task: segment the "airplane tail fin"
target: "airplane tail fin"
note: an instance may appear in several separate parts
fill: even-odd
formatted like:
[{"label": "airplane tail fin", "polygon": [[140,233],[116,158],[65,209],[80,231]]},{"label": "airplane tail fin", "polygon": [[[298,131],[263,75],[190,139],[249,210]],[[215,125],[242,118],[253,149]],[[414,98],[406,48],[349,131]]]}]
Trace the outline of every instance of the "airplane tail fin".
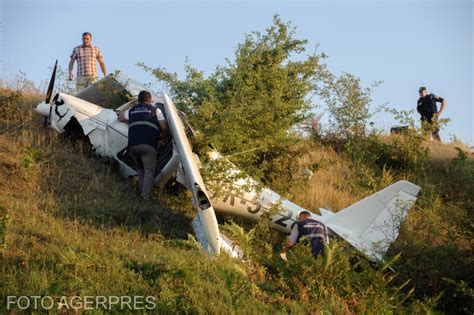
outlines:
[{"label": "airplane tail fin", "polygon": [[352,205],[332,215],[326,216],[329,218],[324,222],[331,230],[346,240],[373,260],[380,261],[388,249],[389,245],[396,239],[399,233],[400,226],[407,214],[409,209],[413,206],[421,189],[420,187],[407,181],[400,181],[384,189],[359,201]]}]

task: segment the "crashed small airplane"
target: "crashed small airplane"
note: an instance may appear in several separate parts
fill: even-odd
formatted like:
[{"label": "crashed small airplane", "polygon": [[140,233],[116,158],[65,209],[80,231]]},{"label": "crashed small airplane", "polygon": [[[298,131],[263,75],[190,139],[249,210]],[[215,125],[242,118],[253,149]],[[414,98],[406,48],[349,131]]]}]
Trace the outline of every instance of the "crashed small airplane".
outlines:
[{"label": "crashed small airplane", "polygon": [[[186,131],[191,129],[182,113],[178,111],[170,98],[164,95],[153,95],[154,102],[163,112],[168,123],[172,139],[167,145],[158,151],[155,186],[162,187],[174,177],[192,193],[192,202],[197,214],[193,222],[196,237],[206,252],[211,255],[218,255],[222,249],[234,256],[238,256],[242,253],[235,250],[228,238],[220,233],[215,212],[239,217],[256,222],[274,206],[279,210],[270,217],[271,226],[280,232],[289,233],[296,222],[300,212],[305,210],[268,188],[257,189],[257,183],[250,178],[242,178],[230,184],[223,184],[227,193],[213,195],[207,191],[199,170],[199,158],[193,153]],[[137,176],[134,163],[127,156],[128,125],[117,119],[118,112],[128,109],[137,103],[138,93],[142,90],[149,90],[141,84],[122,75],[110,75],[73,95],[58,93],[52,98],[56,69],[55,65],[45,100],[36,107],[36,111],[45,117],[45,124],[59,132],[75,132],[87,137],[97,154],[116,160],[124,177]],[[338,235],[364,254],[371,260],[376,261],[382,260],[390,245],[398,237],[400,225],[417,199],[420,187],[406,181],[400,181],[336,213],[320,208],[320,215],[311,212],[313,218],[322,222],[328,227],[330,236]],[[211,159],[225,159],[216,151],[211,151],[209,155]],[[233,165],[229,172],[237,175],[240,171]]]}]

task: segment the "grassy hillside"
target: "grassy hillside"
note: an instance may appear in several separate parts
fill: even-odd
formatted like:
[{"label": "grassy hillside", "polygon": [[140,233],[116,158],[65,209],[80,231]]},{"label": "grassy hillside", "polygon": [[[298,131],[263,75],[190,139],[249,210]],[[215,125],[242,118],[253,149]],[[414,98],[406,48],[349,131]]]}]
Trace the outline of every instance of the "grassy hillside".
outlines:
[{"label": "grassy hillside", "polygon": [[[474,165],[472,157],[454,145],[429,145],[430,159],[422,169],[401,170],[391,166],[395,158],[381,155],[394,146],[389,141],[375,142],[367,152],[378,153],[378,159],[358,160],[336,151],[330,143],[307,141],[310,151],[300,163],[313,166],[315,176],[303,186],[295,187],[291,193],[294,201],[309,209],[327,206],[336,211],[403,177],[423,187],[423,192],[411,213],[391,254],[402,254],[393,264],[398,273],[393,273],[384,266],[372,266],[346,244],[335,242],[326,258],[308,258],[309,248],[297,246],[288,264],[283,263],[277,256],[285,236],[269,230],[265,222],[255,225],[237,225],[228,218],[221,218],[227,231],[241,244],[249,258],[244,262],[221,255],[213,259],[204,254],[192,236],[191,222],[193,215],[189,193],[179,190],[155,191],[152,201],[145,203],[135,198],[136,183],[120,178],[116,165],[92,155],[82,144],[73,142],[42,126],[42,121],[31,111],[43,96],[37,94],[1,89],[0,94],[0,270],[0,309],[5,311],[7,295],[44,296],[152,296],[160,313],[289,313],[312,313],[325,311],[336,314],[367,313],[426,313],[435,310],[470,314],[473,309],[473,263],[472,212],[474,204]],[[114,305],[114,311],[120,311],[120,305]]]}]

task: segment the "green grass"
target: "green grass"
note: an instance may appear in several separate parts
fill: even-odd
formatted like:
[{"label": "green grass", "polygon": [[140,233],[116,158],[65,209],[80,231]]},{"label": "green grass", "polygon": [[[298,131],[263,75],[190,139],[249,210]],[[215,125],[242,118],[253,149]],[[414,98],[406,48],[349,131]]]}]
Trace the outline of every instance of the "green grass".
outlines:
[{"label": "green grass", "polygon": [[[40,119],[30,112],[40,97],[15,94],[15,102],[6,104],[9,114],[13,104],[24,112],[21,121],[14,116],[1,124],[0,153],[0,310],[5,310],[7,295],[46,296],[154,296],[157,313],[226,313],[233,314],[274,313],[389,314],[428,313],[435,309],[451,312],[468,312],[472,301],[472,274],[468,274],[473,261],[470,246],[472,224],[467,220],[472,202],[468,185],[462,188],[462,175],[468,182],[472,180],[473,166],[471,158],[458,157],[447,170],[437,169],[425,174],[405,174],[392,170],[381,171],[374,166],[366,165],[365,176],[373,180],[370,186],[336,183],[347,194],[364,194],[395,179],[407,178],[421,185],[424,190],[392,251],[394,255],[401,252],[400,258],[393,263],[397,270],[396,275],[384,266],[372,266],[346,243],[334,242],[327,256],[314,259],[309,255],[309,248],[299,245],[289,255],[290,261],[286,264],[277,257],[285,236],[269,230],[265,221],[255,226],[246,224],[244,229],[227,217],[225,228],[246,250],[248,257],[245,261],[235,260],[223,254],[212,259],[203,252],[192,236],[191,221],[194,215],[189,194],[182,190],[155,191],[151,202],[143,202],[136,198],[136,184],[121,178],[116,165],[92,155],[82,146],[64,139],[51,130],[42,128]],[[451,180],[444,172],[458,177]],[[446,222],[450,224],[450,230],[443,229]],[[2,91],[4,98],[8,98],[8,91]],[[347,164],[352,162],[339,156]]]}]

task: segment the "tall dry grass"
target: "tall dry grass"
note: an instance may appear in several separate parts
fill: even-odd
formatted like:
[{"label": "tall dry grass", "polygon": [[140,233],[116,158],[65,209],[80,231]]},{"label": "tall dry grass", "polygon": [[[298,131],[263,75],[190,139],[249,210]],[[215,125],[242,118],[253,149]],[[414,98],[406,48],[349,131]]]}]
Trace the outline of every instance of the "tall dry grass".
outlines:
[{"label": "tall dry grass", "polygon": [[348,161],[337,155],[335,151],[330,147],[316,146],[312,145],[313,149],[307,154],[301,158],[301,163],[308,165],[313,165],[314,168],[312,177],[309,181],[295,196],[295,202],[300,204],[301,206],[310,210],[325,208],[335,211],[340,210],[357,201],[361,197],[351,191],[349,183],[353,178],[354,174]]}]

